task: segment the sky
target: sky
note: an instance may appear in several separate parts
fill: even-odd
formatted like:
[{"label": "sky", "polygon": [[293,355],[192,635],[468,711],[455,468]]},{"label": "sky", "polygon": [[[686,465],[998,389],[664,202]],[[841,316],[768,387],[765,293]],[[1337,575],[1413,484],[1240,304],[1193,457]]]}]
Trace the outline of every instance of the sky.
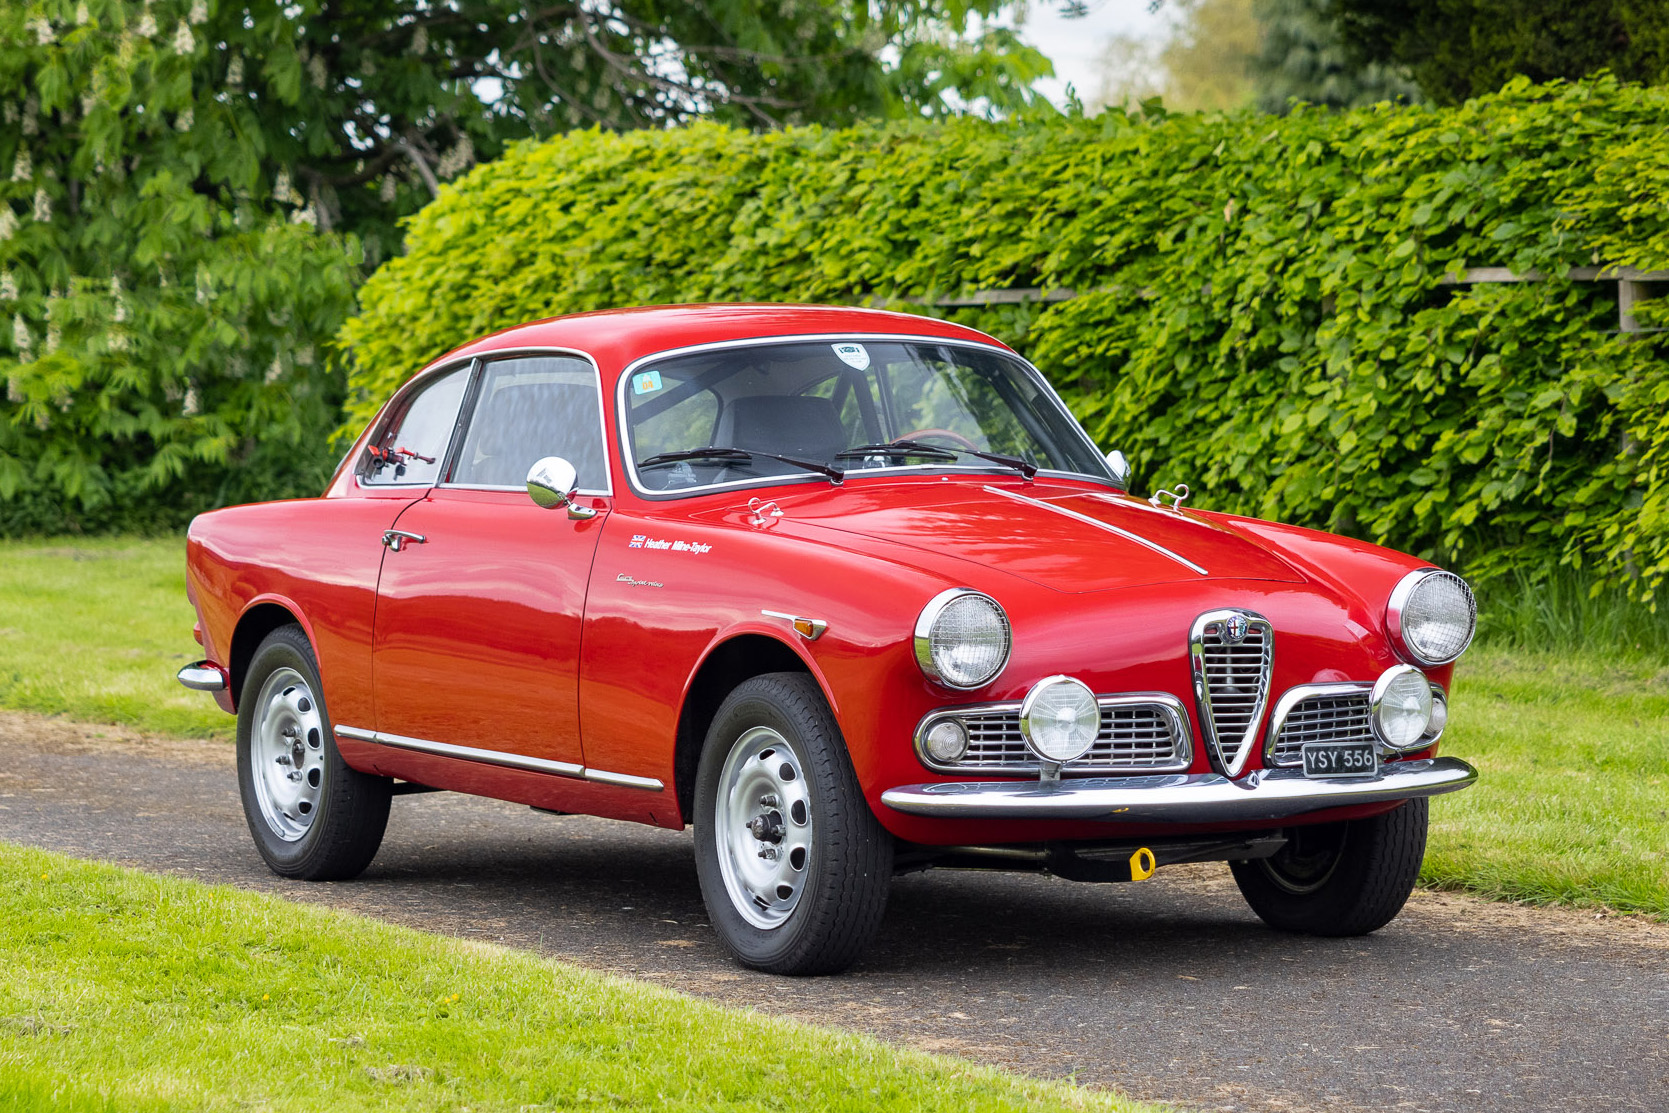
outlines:
[{"label": "sky", "polygon": [[1070,19],[1060,16],[1058,0],[1030,0],[1024,21],[1019,28],[1021,37],[1053,60],[1057,79],[1038,83],[1038,88],[1059,106],[1064,104],[1067,84],[1074,84],[1081,98],[1087,99],[1095,94],[1100,82],[1098,59],[1106,40],[1119,33],[1150,39],[1161,37],[1165,23],[1163,14],[1150,13],[1150,0],[1088,0],[1089,13],[1082,18]]}]

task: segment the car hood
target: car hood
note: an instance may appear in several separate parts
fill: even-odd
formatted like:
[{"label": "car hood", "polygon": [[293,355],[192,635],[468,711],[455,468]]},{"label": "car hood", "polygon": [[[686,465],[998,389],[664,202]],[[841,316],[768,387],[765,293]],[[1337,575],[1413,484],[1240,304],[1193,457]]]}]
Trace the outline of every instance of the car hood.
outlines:
[{"label": "car hood", "polygon": [[939,484],[912,484],[906,493],[891,485],[852,485],[803,500],[779,500],[792,523],[886,541],[999,569],[1061,592],[1092,592],[1146,584],[1223,579],[1305,582],[1304,577],[1265,545],[1201,513],[1157,508],[1129,495],[1044,484],[946,482]]}]

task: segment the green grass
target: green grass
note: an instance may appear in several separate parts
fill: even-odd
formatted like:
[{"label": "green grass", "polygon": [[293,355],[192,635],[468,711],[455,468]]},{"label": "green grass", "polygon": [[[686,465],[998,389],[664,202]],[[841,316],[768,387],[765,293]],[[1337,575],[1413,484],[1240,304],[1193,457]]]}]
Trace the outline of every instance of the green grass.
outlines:
[{"label": "green grass", "polygon": [[1432,835],[1422,879],[1430,884],[1514,900],[1606,906],[1669,919],[1669,665],[1646,657],[1584,653],[1532,654],[1485,647],[1471,651],[1458,668],[1445,751],[1475,763],[1481,778],[1472,789],[1434,801]]},{"label": "green grass", "polygon": [[[1460,664],[1445,751],[1477,763],[1483,775],[1477,787],[1438,801],[1425,879],[1430,884],[1516,900],[1604,905],[1669,918],[1669,619],[1612,593],[1593,598],[1573,574],[1560,573],[1541,581],[1499,585],[1484,597],[1479,643]],[[0,705],[189,736],[229,737],[234,723],[205,696],[179,688],[173,673],[199,649],[189,637],[193,616],[184,596],[181,540],[119,540],[0,544]]]},{"label": "green grass", "polygon": [[207,696],[183,689],[174,678],[179,667],[203,655],[191,635],[195,616],[185,596],[183,538],[151,540],[123,539],[0,542],[0,707],[65,715],[82,721],[125,724],[152,731],[192,737],[230,737],[235,722]]},{"label": "green grass", "polygon": [[1520,574],[1488,584],[1480,592],[1479,645],[1534,654],[1548,653],[1669,662],[1669,607],[1652,608],[1629,599],[1625,591],[1614,586],[1596,591],[1591,579],[1572,569],[1552,569],[1541,575]]},{"label": "green grass", "polygon": [[522,952],[451,939],[256,895],[0,844],[0,1109],[111,1110],[448,1110],[641,1109],[690,1110],[1155,1109],[1119,1097],[1014,1076],[963,1061],[892,1048],[872,1039],[711,1005],[664,989],[580,970]]}]

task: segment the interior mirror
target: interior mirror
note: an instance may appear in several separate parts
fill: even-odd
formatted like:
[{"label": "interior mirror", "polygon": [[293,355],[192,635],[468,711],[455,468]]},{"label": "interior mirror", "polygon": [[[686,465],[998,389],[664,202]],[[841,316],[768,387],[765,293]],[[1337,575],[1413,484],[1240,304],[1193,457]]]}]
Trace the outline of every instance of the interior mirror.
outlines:
[{"label": "interior mirror", "polygon": [[1131,470],[1129,462],[1122,451],[1115,449],[1108,452],[1105,457],[1107,463],[1116,481],[1127,489]]},{"label": "interior mirror", "polygon": [[572,499],[577,486],[577,474],[573,465],[564,458],[552,456],[540,459],[531,466],[526,478],[526,485],[529,496],[539,506],[546,509],[554,509],[560,506],[567,508],[568,517],[573,520],[586,520],[596,516],[594,509],[577,505]]}]

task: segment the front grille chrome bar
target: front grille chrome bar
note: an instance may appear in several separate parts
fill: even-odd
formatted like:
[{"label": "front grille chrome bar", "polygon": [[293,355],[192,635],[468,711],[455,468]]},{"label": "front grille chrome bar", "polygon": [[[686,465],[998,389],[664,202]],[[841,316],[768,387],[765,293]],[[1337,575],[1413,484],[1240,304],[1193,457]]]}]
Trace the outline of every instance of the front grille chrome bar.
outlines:
[{"label": "front grille chrome bar", "polygon": [[[1098,737],[1086,755],[1061,767],[1062,774],[1154,773],[1186,770],[1192,764],[1193,746],[1187,711],[1181,701],[1167,693],[1151,692],[1099,696],[1100,718]],[[967,775],[1038,774],[1041,763],[1025,742],[1019,728],[1020,702],[1006,702],[942,708],[923,717],[914,734],[916,753],[925,766],[939,772]],[[925,739],[929,729],[946,720],[958,721],[968,735],[968,749],[961,760],[947,763],[935,760],[926,752]]]},{"label": "front grille chrome bar", "polygon": [[1192,625],[1189,642],[1195,698],[1206,748],[1218,770],[1232,779],[1243,772],[1253,750],[1267,704],[1273,661],[1273,631],[1269,620],[1253,612],[1236,609],[1220,609],[1201,614]]}]

